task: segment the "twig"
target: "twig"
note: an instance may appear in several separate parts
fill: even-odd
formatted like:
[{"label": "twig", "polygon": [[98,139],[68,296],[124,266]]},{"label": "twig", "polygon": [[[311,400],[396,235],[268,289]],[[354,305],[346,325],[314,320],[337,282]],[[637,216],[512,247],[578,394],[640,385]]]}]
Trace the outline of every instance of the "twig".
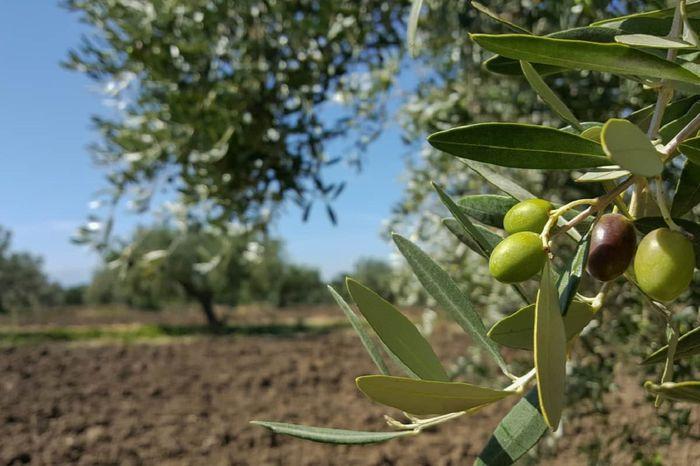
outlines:
[{"label": "twig", "polygon": [[697,115],[675,136],[661,149],[661,153],[664,155],[663,160],[665,162],[673,157],[680,143],[692,136],[700,129],[700,115]]},{"label": "twig", "polygon": [[[613,190],[595,199],[595,202],[571,220],[559,228],[551,237],[546,239],[552,239],[559,235],[564,233],[570,229],[583,221],[588,217],[606,208],[616,197],[627,189],[637,180],[635,176],[630,177],[622,183],[617,185]],[[543,242],[545,238],[545,232],[548,236],[549,230],[543,230]]]},{"label": "twig", "polygon": [[671,230],[682,232],[682,228],[673,221],[666,197],[661,176],[655,177],[656,191],[656,201],[665,222]]}]

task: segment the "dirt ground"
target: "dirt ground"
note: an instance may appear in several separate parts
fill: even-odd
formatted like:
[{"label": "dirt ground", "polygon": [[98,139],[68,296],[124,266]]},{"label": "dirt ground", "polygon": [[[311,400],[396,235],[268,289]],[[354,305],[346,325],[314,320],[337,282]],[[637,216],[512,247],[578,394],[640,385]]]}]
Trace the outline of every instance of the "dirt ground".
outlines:
[{"label": "dirt ground", "polygon": [[[0,464],[173,465],[470,465],[511,402],[506,402],[412,438],[404,438],[373,446],[330,446],[274,435],[247,422],[256,418],[324,426],[386,430],[382,415],[389,411],[366,400],[354,387],[353,377],[374,372],[355,335],[345,328],[322,334],[235,336],[213,336],[127,344],[110,342],[48,343],[0,348]],[[636,378],[621,384],[626,390],[608,394],[606,404],[614,414],[605,417],[595,414],[566,419],[561,437],[551,435],[545,440],[546,450],[537,465],[629,464],[700,465],[700,410],[691,411],[691,431],[682,438],[675,436],[663,445],[653,433],[661,426]],[[454,357],[464,348],[465,340],[459,333],[445,330],[434,339],[441,357]],[[619,378],[628,377],[621,369]]]}]

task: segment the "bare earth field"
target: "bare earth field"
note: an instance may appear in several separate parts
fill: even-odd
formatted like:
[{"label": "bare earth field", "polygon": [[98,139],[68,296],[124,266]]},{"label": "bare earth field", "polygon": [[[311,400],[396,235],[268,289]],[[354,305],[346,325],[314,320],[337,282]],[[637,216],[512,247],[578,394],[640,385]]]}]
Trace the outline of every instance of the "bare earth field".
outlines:
[{"label": "bare earth field", "polygon": [[[506,402],[412,438],[405,438],[374,446],[330,446],[277,436],[247,422],[255,418],[325,426],[385,430],[382,414],[389,411],[366,400],[354,387],[354,376],[374,372],[355,335],[347,329],[329,327],[325,332],[300,328],[281,333],[278,328],[260,326],[255,332],[233,331],[223,336],[204,335],[136,340],[128,343],[106,339],[3,345],[0,350],[0,464],[167,465],[470,465],[493,429],[512,402]],[[595,448],[599,459],[591,464],[625,465],[629,464],[700,465],[700,408],[691,412],[691,431],[682,438],[673,435],[668,443],[661,443],[653,433],[661,425],[637,380],[625,373],[621,366],[618,384],[626,389],[606,395],[606,407],[614,413],[608,417],[592,414],[565,421],[562,438],[548,437],[547,447],[537,464],[560,465],[589,464],[587,452]],[[464,351],[464,336],[443,325],[433,340],[441,357],[451,358]],[[329,321],[326,310],[315,313],[312,322]],[[284,312],[256,316],[256,321],[265,323]],[[283,314],[291,321],[298,321],[306,312]],[[74,324],[70,316],[52,324]],[[118,312],[108,323],[121,322]],[[245,312],[240,322],[248,321]]]}]

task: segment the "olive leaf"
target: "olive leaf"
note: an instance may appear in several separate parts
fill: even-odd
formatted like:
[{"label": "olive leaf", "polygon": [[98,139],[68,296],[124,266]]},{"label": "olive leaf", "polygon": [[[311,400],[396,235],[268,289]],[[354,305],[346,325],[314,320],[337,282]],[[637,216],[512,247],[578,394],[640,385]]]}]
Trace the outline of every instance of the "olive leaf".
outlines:
[{"label": "olive leaf", "polygon": [[510,29],[516,33],[527,34],[531,34],[531,32],[526,29],[519,26],[503,18],[493,11],[486,6],[476,1],[472,0],[470,3],[475,9],[489,17],[499,23]]},{"label": "olive leaf", "polygon": [[405,238],[397,234],[393,234],[392,237],[399,250],[406,259],[417,278],[426,290],[445,311],[480,345],[493,357],[503,371],[507,371],[507,366],[495,343],[486,334],[486,330],[482,320],[476,312],[469,298],[462,292],[446,271],[435,262],[417,246]]},{"label": "olive leaf", "polygon": [[323,443],[355,445],[360,444],[369,444],[378,443],[404,436],[414,434],[410,431],[381,432],[361,431],[316,427],[269,421],[251,421],[251,424],[258,425],[266,428],[275,433]]},{"label": "olive leaf", "polygon": [[[700,95],[695,95],[683,98],[674,101],[667,105],[660,124],[664,125],[672,121],[681,117],[687,113],[696,101],[700,100]],[[625,119],[631,121],[639,127],[644,130],[648,129],[655,107],[655,103],[642,108],[626,116]]]},{"label": "olive leaf", "polygon": [[687,42],[646,34],[627,34],[614,37],[616,42],[635,47],[669,49],[692,49],[696,47],[692,44]]},{"label": "olive leaf", "polygon": [[589,70],[626,75],[633,75],[657,79],[666,79],[700,85],[700,76],[678,64],[622,44],[614,43],[601,43],[518,34],[471,34],[470,37],[482,47],[495,53],[514,59],[573,69]]},{"label": "olive leaf", "polygon": [[[488,336],[501,345],[512,348],[532,351],[534,346],[533,337],[535,313],[535,305],[528,305],[495,323],[488,332]],[[595,314],[591,306],[585,303],[575,301],[571,303],[569,312],[563,318],[567,342],[579,334],[591,320]]]},{"label": "olive leaf", "polygon": [[473,466],[504,466],[513,464],[536,444],[547,430],[547,426],[542,415],[537,391],[534,387],[516,404],[500,422],[476,460]]},{"label": "olive leaf", "polygon": [[413,0],[411,6],[407,28],[407,47],[411,56],[415,58],[418,54],[417,33],[418,23],[423,2],[423,0]]},{"label": "olive leaf", "polygon": [[535,307],[534,328],[534,356],[537,379],[537,387],[543,416],[547,425],[554,431],[558,426],[564,404],[566,369],[566,333],[559,305],[559,299],[551,268],[551,263],[547,261],[542,272],[542,277]]},{"label": "olive leaf", "polygon": [[661,160],[661,155],[655,148],[646,135],[635,125],[628,120],[620,119],[610,119],[604,125],[601,134],[602,147],[607,155],[618,165],[634,174],[645,177],[653,177],[659,175],[663,169],[663,164]]},{"label": "olive leaf", "polygon": [[602,123],[601,125],[597,125],[589,127],[583,130],[580,135],[585,138],[600,143],[602,127]]},{"label": "olive leaf", "polygon": [[368,397],[374,401],[384,405],[393,407],[412,414],[423,415],[434,415],[465,411],[492,403],[515,394],[515,391],[498,390],[460,382],[444,382],[417,380],[409,378],[375,375],[357,377],[356,381],[357,387]]},{"label": "olive leaf", "polygon": [[[472,250],[483,257],[488,260],[490,255],[486,254],[481,246],[479,246],[473,238],[466,231],[460,222],[452,218],[443,218],[442,223],[455,237]],[[473,225],[475,227],[489,244],[491,251],[503,238],[485,227],[478,225]]]},{"label": "olive leaf", "polygon": [[546,104],[560,117],[579,131],[583,130],[581,124],[570,109],[566,105],[546,83],[530,63],[524,61],[520,61],[520,65],[524,75],[533,89]]},{"label": "olive leaf", "polygon": [[536,196],[509,178],[493,170],[489,164],[467,159],[462,159],[461,162],[475,172],[486,181],[505,193],[519,201],[536,198]]},{"label": "olive leaf", "polygon": [[352,279],[346,279],[347,287],[350,294],[365,318],[388,349],[414,373],[424,379],[445,381],[449,378],[430,345],[411,322],[392,305],[367,287]]},{"label": "olive leaf", "polygon": [[578,244],[575,252],[567,266],[557,282],[557,288],[559,296],[560,308],[563,315],[566,316],[570,305],[578,289],[580,281],[583,275],[589,252],[592,227],[581,239]]},{"label": "olive leaf", "polygon": [[651,393],[663,397],[678,401],[686,401],[694,403],[700,403],[700,381],[672,382],[668,382],[658,385],[648,381],[644,383],[644,388]]},{"label": "olive leaf", "polygon": [[671,210],[671,215],[675,217],[681,217],[693,209],[700,201],[700,166],[692,162],[686,161],[677,184]]},{"label": "olive leaf", "polygon": [[681,151],[687,158],[691,162],[697,165],[700,165],[700,137],[695,137],[686,140],[682,142],[679,146]]},{"label": "olive leaf", "polygon": [[[625,30],[654,30],[653,34],[662,35],[668,34],[671,26],[671,22],[675,13],[675,7],[630,14],[602,20],[592,23],[591,26],[618,28]],[[690,18],[695,18],[700,11],[700,4],[696,3],[692,3],[686,7],[686,15]]]},{"label": "olive leaf", "polygon": [[462,225],[464,229],[472,238],[476,242],[483,252],[485,256],[489,256],[493,250],[493,246],[488,242],[459,206],[444,192],[440,186],[433,182],[432,184],[440,199],[456,219]]},{"label": "olive leaf", "polygon": [[623,177],[629,176],[630,172],[626,170],[616,169],[612,169],[604,171],[590,171],[583,174],[574,180],[575,182],[580,183],[592,183],[612,181],[616,180]]},{"label": "olive leaf", "polygon": [[585,138],[556,129],[533,125],[506,123],[478,123],[434,133],[428,137],[428,142],[434,147],[457,157],[503,166],[515,168],[550,169],[570,169],[596,167],[610,164],[599,144]]},{"label": "olive leaf", "polygon": [[[674,356],[674,360],[677,360],[689,357],[700,353],[700,327],[698,327],[686,333],[679,338]],[[663,362],[666,360],[668,349],[668,345],[665,345],[650,355],[642,361],[642,364],[655,364]]]},{"label": "olive leaf", "polygon": [[482,194],[478,195],[471,195],[460,198],[457,203],[469,217],[487,225],[499,228],[503,228],[503,220],[506,214],[518,201],[509,196],[505,196],[488,194]]},{"label": "olive leaf", "polygon": [[[615,41],[615,36],[623,32],[619,30],[605,27],[579,27],[555,32],[547,35],[544,37],[563,39],[568,39],[604,43],[611,43]],[[498,74],[511,75],[521,75],[522,71],[518,60],[499,55],[490,58],[484,62],[484,67],[487,71]],[[566,67],[547,65],[536,63],[532,63],[533,67],[541,76],[545,76],[566,71]]]},{"label": "olive leaf", "polygon": [[666,144],[688,124],[693,119],[700,113],[700,102],[695,102],[685,114],[663,125],[659,131],[659,135],[663,143]]},{"label": "olive leaf", "polygon": [[383,374],[388,375],[389,371],[383,359],[380,351],[371,337],[366,330],[364,324],[343,298],[330,284],[327,287],[334,299],[342,310],[353,328],[359,337],[364,347],[379,370]]}]

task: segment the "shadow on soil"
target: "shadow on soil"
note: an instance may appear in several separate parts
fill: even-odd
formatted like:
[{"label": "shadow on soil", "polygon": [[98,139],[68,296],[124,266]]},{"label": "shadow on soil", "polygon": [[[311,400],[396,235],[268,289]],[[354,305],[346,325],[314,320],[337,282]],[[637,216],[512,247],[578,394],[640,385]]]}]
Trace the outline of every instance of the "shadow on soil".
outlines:
[{"label": "shadow on soil", "polygon": [[311,325],[303,322],[290,324],[244,325],[224,325],[217,327],[213,327],[205,325],[143,325],[88,327],[60,327],[36,329],[0,328],[0,345],[5,346],[9,345],[30,344],[49,342],[67,342],[97,340],[116,340],[125,342],[154,339],[185,337],[220,336],[261,336],[288,337],[301,334],[308,335],[317,335],[324,334],[346,326],[344,323],[318,324]]}]

